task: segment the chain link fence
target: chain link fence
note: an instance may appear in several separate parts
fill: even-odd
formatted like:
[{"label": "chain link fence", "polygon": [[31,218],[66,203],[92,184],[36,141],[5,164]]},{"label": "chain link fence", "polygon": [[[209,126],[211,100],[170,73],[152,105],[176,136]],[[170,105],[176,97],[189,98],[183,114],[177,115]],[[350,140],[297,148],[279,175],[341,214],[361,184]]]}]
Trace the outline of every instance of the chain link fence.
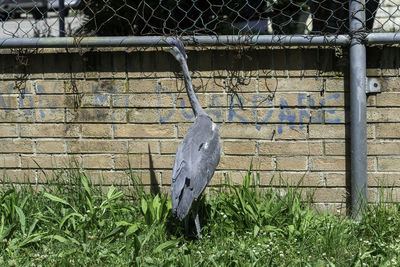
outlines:
[{"label": "chain link fence", "polygon": [[[95,36],[128,36],[211,35],[215,36],[224,35],[283,35],[306,34],[318,35],[345,34],[349,32],[349,1],[341,0],[193,0],[92,0],[30,0],[0,0],[0,21],[1,25],[0,38],[37,37],[53,37],[63,35],[72,37]],[[366,23],[365,27],[367,32],[391,32],[400,31],[400,0],[366,0],[365,8],[366,14]]]}]

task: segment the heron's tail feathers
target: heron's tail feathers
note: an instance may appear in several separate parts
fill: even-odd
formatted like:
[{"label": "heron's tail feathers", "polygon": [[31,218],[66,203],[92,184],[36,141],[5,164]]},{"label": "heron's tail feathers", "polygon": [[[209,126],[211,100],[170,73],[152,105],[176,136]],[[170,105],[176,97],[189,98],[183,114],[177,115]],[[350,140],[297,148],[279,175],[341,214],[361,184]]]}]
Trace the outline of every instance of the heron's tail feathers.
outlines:
[{"label": "heron's tail feathers", "polygon": [[194,198],[191,190],[187,188],[186,187],[183,191],[182,189],[182,196],[179,202],[178,207],[174,210],[173,211],[173,215],[179,219],[181,221],[186,217],[190,210],[192,203],[194,200]]}]

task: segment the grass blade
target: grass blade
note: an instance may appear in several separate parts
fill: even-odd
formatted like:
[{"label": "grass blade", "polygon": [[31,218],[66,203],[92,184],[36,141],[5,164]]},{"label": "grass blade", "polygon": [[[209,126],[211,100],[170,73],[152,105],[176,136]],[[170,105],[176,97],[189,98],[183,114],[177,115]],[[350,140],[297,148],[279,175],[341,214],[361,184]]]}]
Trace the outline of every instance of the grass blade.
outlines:
[{"label": "grass blade", "polygon": [[68,243],[68,239],[65,238],[59,235],[52,235],[44,237],[44,239],[53,239],[58,241],[62,243]]},{"label": "grass blade", "polygon": [[140,224],[136,223],[132,225],[127,229],[127,230],[125,234],[127,236],[128,236],[138,231],[139,229],[139,225]]},{"label": "grass blade", "polygon": [[37,233],[29,236],[20,243],[19,242],[18,247],[23,247],[29,244],[34,243],[35,243],[41,240],[46,233]]},{"label": "grass blade", "polygon": [[154,249],[153,252],[154,253],[163,252],[161,251],[166,250],[168,249],[176,246],[179,242],[179,240],[170,240],[168,241],[167,241],[161,244]]},{"label": "grass blade", "polygon": [[23,235],[24,234],[25,236],[26,232],[26,218],[24,213],[20,207],[16,206],[15,205],[15,210],[18,215],[19,219],[19,221]]},{"label": "grass blade", "polygon": [[69,206],[72,207],[68,202],[63,199],[60,198],[49,193],[45,192],[43,193],[45,197],[53,201],[61,203]]},{"label": "grass blade", "polygon": [[28,235],[31,235],[37,224],[39,220],[38,219],[34,219],[34,220],[30,227],[29,226]]},{"label": "grass blade", "polygon": [[88,196],[91,196],[92,194],[90,189],[88,180],[86,176],[82,173],[80,175],[82,185],[83,185],[86,192],[87,192]]},{"label": "grass blade", "polygon": [[70,219],[71,217],[73,218],[75,216],[81,218],[81,219],[85,217],[80,214],[75,212],[73,212],[67,215],[60,221],[59,228],[61,229],[66,221]]},{"label": "grass blade", "polygon": [[116,189],[113,185],[109,188],[109,189],[107,193],[107,199],[109,199],[109,201],[112,197]]},{"label": "grass blade", "polygon": [[0,233],[1,234],[0,237],[0,241],[2,241],[7,238],[14,229],[16,225],[14,224],[10,225],[3,233]]}]

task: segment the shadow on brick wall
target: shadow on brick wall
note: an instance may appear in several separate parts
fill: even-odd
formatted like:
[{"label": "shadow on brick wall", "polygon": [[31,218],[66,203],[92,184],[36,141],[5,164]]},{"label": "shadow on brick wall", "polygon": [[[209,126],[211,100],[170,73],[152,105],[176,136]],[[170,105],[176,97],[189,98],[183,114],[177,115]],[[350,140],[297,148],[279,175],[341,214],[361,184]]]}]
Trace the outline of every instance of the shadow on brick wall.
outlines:
[{"label": "shadow on brick wall", "polygon": [[[0,68],[3,73],[21,73],[28,72],[28,74],[47,73],[69,73],[92,72],[164,72],[168,71],[179,72],[180,68],[174,59],[166,51],[136,51],[132,52],[118,51],[92,51],[81,54],[69,52],[47,53],[26,53],[27,66],[21,66],[15,54],[0,54]],[[253,49],[241,51],[230,49],[223,50],[219,49],[203,51],[189,50],[188,55],[188,63],[192,71],[240,70],[245,71],[263,69],[269,69],[279,71],[292,71],[297,70],[301,71],[314,70],[321,72],[341,72],[345,63],[333,48],[328,48],[286,48]],[[376,68],[383,69],[395,69],[400,67],[400,47],[372,47],[367,50],[368,56],[367,68],[372,69]]]},{"label": "shadow on brick wall", "polygon": [[[50,53],[30,53],[26,54],[27,65],[23,67],[19,65],[15,54],[0,54],[0,68],[3,73],[26,73],[30,74],[47,73],[67,73],[100,72],[179,72],[180,68],[170,54],[164,51],[137,51],[133,52],[117,51],[93,51],[82,54],[66,52]],[[227,70],[248,71],[262,69],[269,69],[277,71],[290,71],[319,70],[319,72],[341,72],[341,65],[340,58],[336,56],[334,49],[305,48],[297,49],[269,49],[252,49],[239,52],[236,50],[223,50],[219,49],[203,51],[188,50],[188,61],[191,71],[210,71]]]}]

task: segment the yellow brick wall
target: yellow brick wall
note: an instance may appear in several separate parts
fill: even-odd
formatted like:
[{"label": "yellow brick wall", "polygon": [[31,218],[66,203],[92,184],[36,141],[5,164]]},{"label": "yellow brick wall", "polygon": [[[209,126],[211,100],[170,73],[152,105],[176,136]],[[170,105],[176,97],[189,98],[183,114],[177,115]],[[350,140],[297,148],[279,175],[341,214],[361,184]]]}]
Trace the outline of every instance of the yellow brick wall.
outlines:
[{"label": "yellow brick wall", "polygon": [[[175,152],[181,140],[194,120],[177,64],[168,53],[161,51],[90,51],[82,55],[61,49],[51,49],[30,55],[28,67],[24,70],[19,67],[12,53],[3,52],[0,56],[2,74],[0,84],[0,167],[3,173],[2,178],[20,182],[43,183],[48,175],[75,164],[84,169],[96,183],[101,177],[103,184],[130,184],[127,174],[130,165],[147,186],[157,181],[164,193],[168,191]],[[229,180],[240,184],[251,162],[259,177],[261,186],[301,183],[305,194],[313,194],[316,205],[335,210],[346,202],[346,191],[349,187],[350,158],[349,97],[347,62],[331,49],[314,48],[290,49],[255,49],[242,53],[235,50],[211,49],[189,50],[189,66],[200,103],[218,125],[221,135],[221,160],[210,186]],[[391,55],[395,48],[370,51],[368,75],[378,79],[382,87],[382,93],[368,96],[368,153],[369,197],[372,202],[376,200],[379,185],[393,186],[396,194],[400,186],[400,91],[399,64],[396,60],[385,62],[376,53]],[[15,80],[23,81],[24,95],[20,95]]]}]

